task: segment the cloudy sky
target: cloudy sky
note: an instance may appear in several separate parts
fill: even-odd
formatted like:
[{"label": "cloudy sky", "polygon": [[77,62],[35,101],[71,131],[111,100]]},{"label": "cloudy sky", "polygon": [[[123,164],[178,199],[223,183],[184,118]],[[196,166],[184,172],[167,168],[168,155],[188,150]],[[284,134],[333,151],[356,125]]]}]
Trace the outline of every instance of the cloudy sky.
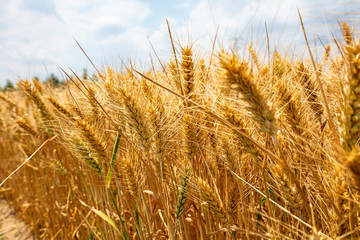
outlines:
[{"label": "cloudy sky", "polygon": [[165,59],[172,53],[166,25],[166,18],[170,22],[175,40],[183,44],[195,42],[196,51],[200,54],[205,54],[210,51],[212,41],[218,28],[218,46],[230,46],[236,39],[239,46],[249,43],[252,28],[253,38],[260,48],[264,45],[265,21],[268,27],[272,46],[278,45],[282,48],[294,47],[303,44],[296,7],[300,9],[312,40],[318,35],[325,39],[330,36],[329,32],[336,28],[336,18],[343,17],[345,12],[349,18],[355,12],[359,13],[360,1],[318,0],[254,0],[250,1],[242,0],[183,0],[179,1],[171,0],[17,0],[12,0],[0,5],[0,84],[3,85],[7,79],[14,81],[37,76],[43,79],[51,72],[60,77],[59,66],[65,69],[71,68],[81,75],[83,68],[88,68],[90,73],[93,69],[73,39],[78,41],[96,65],[100,68],[107,64],[119,68],[122,62],[134,61],[144,69],[149,63],[150,55],[154,56],[150,42],[160,57]]}]

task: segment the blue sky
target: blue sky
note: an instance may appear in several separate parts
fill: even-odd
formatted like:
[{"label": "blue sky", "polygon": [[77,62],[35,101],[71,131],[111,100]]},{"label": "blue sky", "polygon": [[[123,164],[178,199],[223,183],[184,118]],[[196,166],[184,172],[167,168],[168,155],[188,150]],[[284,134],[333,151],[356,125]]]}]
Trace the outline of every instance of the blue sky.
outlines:
[{"label": "blue sky", "polygon": [[150,41],[161,58],[165,60],[171,55],[171,47],[166,25],[166,17],[169,21],[176,41],[185,44],[195,41],[195,48],[198,53],[206,55],[211,49],[211,43],[218,28],[218,46],[230,46],[236,38],[240,47],[249,42],[251,31],[253,29],[253,38],[260,48],[264,48],[264,21],[269,29],[272,49],[276,45],[281,49],[298,48],[304,44],[296,8],[298,6],[302,14],[311,39],[315,39],[318,34],[326,42],[330,32],[338,30],[336,18],[344,19],[344,12],[347,18],[354,18],[352,12],[359,12],[360,1],[308,0],[254,0],[250,1],[240,0],[184,0],[180,1],[170,0],[147,1],[142,0],[12,0],[0,5],[0,84],[3,85],[7,79],[14,81],[37,76],[43,79],[51,72],[61,77],[59,66],[65,69],[71,68],[81,75],[83,68],[88,68],[90,73],[93,69],[73,39],[74,38],[79,42],[96,65],[100,68],[107,64],[120,69],[122,61],[126,63],[131,59],[144,68],[148,66],[150,54],[154,55],[151,49]]}]

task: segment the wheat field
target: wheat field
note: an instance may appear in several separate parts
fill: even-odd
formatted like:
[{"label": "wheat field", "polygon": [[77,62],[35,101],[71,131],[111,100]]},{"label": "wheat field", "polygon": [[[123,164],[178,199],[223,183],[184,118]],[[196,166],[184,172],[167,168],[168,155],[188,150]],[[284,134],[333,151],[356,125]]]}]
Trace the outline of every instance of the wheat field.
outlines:
[{"label": "wheat field", "polygon": [[[351,26],[344,23],[340,26],[342,37],[334,40],[334,45],[322,46],[324,54],[314,57],[291,58],[276,51],[268,58],[261,55],[254,44],[248,45],[246,58],[236,49],[220,49],[207,57],[199,56],[194,45],[174,45],[174,51],[168,62],[162,62],[161,68],[141,71],[131,64],[120,70],[109,67],[98,71],[95,79],[81,79],[74,73],[68,73],[64,87],[52,87],[35,80],[18,82],[18,89],[0,94],[0,176],[1,182],[0,195],[6,198],[39,239],[281,239],[358,239],[360,235],[360,152],[358,145],[360,123],[360,43]],[[25,161],[24,165],[10,177],[5,179]]]}]

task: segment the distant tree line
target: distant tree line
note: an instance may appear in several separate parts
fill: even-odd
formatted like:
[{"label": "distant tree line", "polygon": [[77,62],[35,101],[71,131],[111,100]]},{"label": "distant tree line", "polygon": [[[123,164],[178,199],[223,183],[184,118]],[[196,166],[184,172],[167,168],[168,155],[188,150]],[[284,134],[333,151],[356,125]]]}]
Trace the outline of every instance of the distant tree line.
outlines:
[{"label": "distant tree line", "polygon": [[[62,87],[66,84],[65,83],[64,81],[59,79],[55,74],[51,73],[43,82],[45,85],[49,85],[52,87],[59,88],[57,87]],[[13,82],[8,79],[7,80],[6,84],[2,88],[0,85],[0,91],[3,92],[15,90],[17,87]],[[87,69],[83,69],[83,73],[82,78],[84,80],[88,80],[89,78],[87,71]],[[97,76],[94,75],[92,79],[96,81],[97,80]],[[40,81],[38,77],[34,77],[33,79]]]},{"label": "distant tree line", "polygon": [[[64,81],[61,81],[57,76],[52,73],[42,82],[46,85],[50,85],[52,87],[60,87],[64,85]],[[13,82],[8,79],[7,79],[6,83],[3,88],[0,85],[0,90],[3,92],[15,90],[17,87]],[[38,77],[34,77],[33,79],[40,81]]]}]

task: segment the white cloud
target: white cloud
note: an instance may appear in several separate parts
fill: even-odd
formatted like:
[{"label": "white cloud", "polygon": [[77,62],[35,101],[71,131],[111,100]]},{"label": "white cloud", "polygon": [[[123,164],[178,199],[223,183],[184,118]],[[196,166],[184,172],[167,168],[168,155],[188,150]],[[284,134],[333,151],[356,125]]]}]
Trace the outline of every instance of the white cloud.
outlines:
[{"label": "white cloud", "polygon": [[150,11],[147,5],[139,1],[131,1],[127,0],[123,1],[110,0],[104,1],[97,0],[85,1],[71,1],[55,0],[56,9],[63,21],[73,30],[78,30],[83,29],[86,31],[93,31],[101,27],[111,24],[116,24],[125,27],[130,27],[137,24],[150,15]]},{"label": "white cloud", "polygon": [[[217,29],[219,29],[218,36],[218,41],[220,45],[226,46],[232,43],[237,37],[244,38],[249,34],[253,26],[255,32],[260,26],[261,32],[260,38],[264,39],[264,22],[266,21],[269,27],[276,15],[276,24],[293,25],[295,20],[298,20],[295,1],[282,1],[262,0],[246,2],[229,0],[217,1],[202,0],[195,3],[183,20],[181,21],[178,19],[171,21],[171,25],[174,39],[182,44],[187,44],[196,41],[196,46],[201,46],[203,52],[210,52],[212,45],[212,40],[214,39]],[[163,49],[165,45],[170,50],[166,24],[162,23],[157,30],[151,35],[150,39],[158,49]]]},{"label": "white cloud", "polygon": [[[74,36],[83,46],[89,55],[95,57],[94,61],[100,64],[102,56],[106,55],[119,45],[127,45],[128,49],[121,50],[127,54],[132,54],[137,44],[142,43],[137,39],[146,38],[147,33],[145,28],[140,25],[151,13],[147,4],[139,1],[126,0],[122,1],[112,0],[101,1],[97,0],[89,0],[66,1],[54,0],[52,5],[44,6],[31,4],[32,0],[12,0],[0,8],[0,63],[0,84],[7,78],[16,79],[20,76],[26,78],[37,76],[45,77],[44,63],[50,72],[58,72],[58,66],[67,67],[72,67],[79,70],[87,65],[85,58],[73,39]],[[112,24],[116,28],[111,28]]]},{"label": "white cloud", "polygon": [[[120,58],[135,57],[143,62],[147,61],[148,53],[152,51],[148,42],[148,37],[159,55],[165,59],[172,53],[171,46],[165,19],[169,19],[175,43],[186,44],[195,42],[196,50],[205,53],[211,50],[212,41],[219,26],[218,43],[225,46],[230,45],[238,36],[241,44],[248,43],[252,28],[255,42],[266,48],[265,40],[264,21],[267,25],[273,45],[281,43],[281,48],[285,48],[303,40],[296,7],[298,6],[302,14],[311,40],[317,34],[326,33],[322,19],[322,11],[336,19],[336,14],[331,15],[328,9],[339,9],[343,7],[334,0],[320,0],[316,4],[311,0],[257,0],[251,1],[219,0],[185,0],[180,3],[176,1],[163,1],[160,6],[158,2],[141,0],[78,0],[74,1],[54,0],[12,0],[1,6],[0,11],[0,85],[6,78],[15,79],[19,76],[26,78],[36,76],[45,77],[44,63],[50,72],[58,73],[58,66],[70,67],[78,71],[89,64],[85,57],[74,41],[73,36],[77,39],[94,62],[98,65],[115,62],[119,63]],[[318,10],[319,4],[327,10]],[[300,32],[300,38],[296,37]]]}]

